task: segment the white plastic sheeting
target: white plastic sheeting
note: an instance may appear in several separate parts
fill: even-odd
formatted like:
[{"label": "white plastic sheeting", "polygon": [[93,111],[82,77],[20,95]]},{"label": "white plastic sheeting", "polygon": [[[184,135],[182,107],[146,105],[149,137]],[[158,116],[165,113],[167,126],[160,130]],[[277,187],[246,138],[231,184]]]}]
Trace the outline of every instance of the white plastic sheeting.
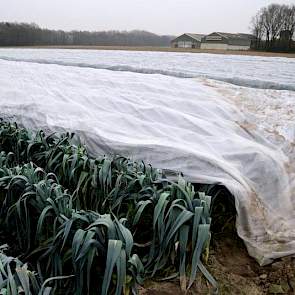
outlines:
[{"label": "white plastic sheeting", "polygon": [[[75,57],[75,51],[65,51],[62,59],[62,51],[51,50],[51,58],[36,61],[33,56],[29,57],[31,50],[6,50],[6,58],[2,49],[0,61],[0,116],[17,121],[29,128],[42,128],[53,131],[71,130],[77,132],[93,153],[120,154],[150,163],[155,167],[181,171],[188,180],[193,182],[216,183],[224,184],[235,197],[238,215],[237,222],[238,233],[244,240],[250,254],[257,259],[260,264],[265,264],[278,257],[295,254],[295,216],[294,199],[295,195],[294,174],[294,134],[285,129],[294,128],[292,121],[287,119],[288,113],[295,111],[295,93],[291,91],[266,90],[245,88],[203,78],[185,79],[158,74],[146,75],[130,72],[119,72],[74,64],[66,66],[54,64],[48,60],[58,57],[63,63]],[[251,74],[245,71],[249,66],[247,61],[249,57],[232,57],[241,64],[245,63],[244,70],[236,69],[241,78]],[[273,74],[279,76],[280,85],[291,85],[279,71]],[[286,131],[289,137],[281,141],[280,130]],[[276,115],[279,104],[276,99],[282,104],[281,116]],[[158,65],[168,66],[158,57]],[[277,59],[269,59],[268,64],[272,67],[271,61],[276,64]],[[268,129],[279,138],[268,136]],[[261,62],[258,58],[253,58],[250,63]],[[252,74],[252,80],[259,75],[259,71]],[[290,78],[294,80],[294,73],[289,72]],[[139,55],[131,52],[123,55]],[[27,62],[20,61],[25,55]],[[120,53],[109,52],[110,56]],[[286,121],[279,123],[283,116]],[[192,61],[197,55],[191,55]],[[184,63],[183,72],[187,71]],[[91,64],[90,56],[87,64]],[[284,59],[280,59],[284,63],[288,64]],[[273,117],[268,122],[268,116]]]},{"label": "white plastic sheeting", "polygon": [[231,83],[236,85],[266,89],[291,90],[295,91],[295,59],[275,57],[276,58],[264,57],[209,54],[174,53],[160,52],[143,52],[91,50],[41,49],[0,49],[0,59],[19,61],[27,61],[44,64],[58,64],[66,66],[74,66],[101,69],[107,69],[115,71],[125,71],[150,74],[159,74],[183,78],[195,78],[204,77]]}]

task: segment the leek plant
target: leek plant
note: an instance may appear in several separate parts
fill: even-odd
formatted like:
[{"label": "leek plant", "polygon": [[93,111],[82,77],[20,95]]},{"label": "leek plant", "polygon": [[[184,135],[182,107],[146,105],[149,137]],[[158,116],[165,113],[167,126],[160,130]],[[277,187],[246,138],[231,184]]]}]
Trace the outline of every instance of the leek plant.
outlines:
[{"label": "leek plant", "polygon": [[[203,193],[194,191],[194,186],[180,176],[177,182],[169,181],[162,170],[118,156],[102,156],[95,159],[89,155],[85,146],[78,144],[73,134],[47,135],[41,131],[34,133],[9,122],[0,121],[0,194],[1,202],[0,227],[7,229],[16,237],[20,258],[32,264],[40,291],[55,294],[123,294],[136,293],[138,285],[143,283],[145,278],[179,276],[181,287],[185,292],[191,287],[199,271],[204,275],[217,291],[217,285],[214,279],[206,269],[201,259],[204,248],[209,246],[211,220],[210,216],[211,198]],[[31,280],[26,279],[29,285],[24,294],[39,294],[29,289],[38,286]],[[43,288],[46,281],[47,287]]]}]

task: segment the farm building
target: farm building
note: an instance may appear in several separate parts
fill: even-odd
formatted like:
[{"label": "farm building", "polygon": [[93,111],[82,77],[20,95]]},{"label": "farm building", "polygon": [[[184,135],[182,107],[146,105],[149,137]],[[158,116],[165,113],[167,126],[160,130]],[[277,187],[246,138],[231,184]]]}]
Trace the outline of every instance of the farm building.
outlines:
[{"label": "farm building", "polygon": [[206,35],[200,34],[194,34],[186,33],[178,37],[171,41],[171,47],[176,48],[200,48],[202,38]]},{"label": "farm building", "polygon": [[214,32],[204,37],[203,36],[201,43],[201,49],[210,49],[231,50],[249,50],[251,47],[252,41],[255,37],[252,35],[248,34],[236,33],[237,34],[229,33]]}]

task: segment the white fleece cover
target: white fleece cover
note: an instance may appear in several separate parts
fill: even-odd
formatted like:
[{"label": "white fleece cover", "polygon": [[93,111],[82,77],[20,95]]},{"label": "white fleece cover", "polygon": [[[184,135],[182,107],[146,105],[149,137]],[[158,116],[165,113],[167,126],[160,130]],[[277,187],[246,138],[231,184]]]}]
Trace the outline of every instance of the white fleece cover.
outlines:
[{"label": "white fleece cover", "polygon": [[0,49],[0,117],[17,121],[29,128],[56,131],[70,130],[77,132],[93,154],[121,154],[136,160],[142,160],[159,168],[182,171],[188,181],[200,183],[216,183],[225,185],[236,198],[238,235],[244,240],[250,254],[262,265],[269,263],[276,258],[295,254],[295,187],[294,183],[295,157],[295,61],[291,59],[203,54],[73,50]]}]

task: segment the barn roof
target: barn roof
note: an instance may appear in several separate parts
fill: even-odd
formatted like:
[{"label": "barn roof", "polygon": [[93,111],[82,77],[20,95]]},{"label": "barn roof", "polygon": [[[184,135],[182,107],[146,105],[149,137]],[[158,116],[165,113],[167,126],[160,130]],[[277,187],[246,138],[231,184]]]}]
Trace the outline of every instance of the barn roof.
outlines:
[{"label": "barn roof", "polygon": [[185,36],[185,35],[199,42],[201,42],[202,38],[206,35],[202,34],[186,33],[185,33],[172,40],[172,42],[183,36]]},{"label": "barn roof", "polygon": [[250,34],[240,33],[229,33],[219,32],[215,32],[215,33],[220,35],[227,39],[250,39],[254,38],[254,36]]},{"label": "barn roof", "polygon": [[206,35],[202,34],[197,34],[189,33],[185,33],[185,35],[187,35],[200,42],[201,42],[201,39]]}]

